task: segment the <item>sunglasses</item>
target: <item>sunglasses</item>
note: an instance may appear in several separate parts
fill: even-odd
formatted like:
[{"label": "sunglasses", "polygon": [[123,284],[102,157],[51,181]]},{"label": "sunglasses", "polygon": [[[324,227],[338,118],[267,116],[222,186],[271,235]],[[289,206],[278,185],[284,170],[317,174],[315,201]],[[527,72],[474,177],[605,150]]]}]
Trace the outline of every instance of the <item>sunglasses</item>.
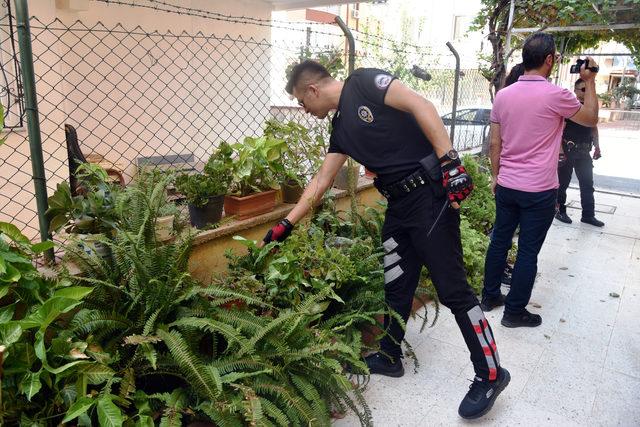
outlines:
[{"label": "sunglasses", "polygon": [[576,91],[585,92],[586,90],[586,88],[582,87],[584,88],[575,88]]}]

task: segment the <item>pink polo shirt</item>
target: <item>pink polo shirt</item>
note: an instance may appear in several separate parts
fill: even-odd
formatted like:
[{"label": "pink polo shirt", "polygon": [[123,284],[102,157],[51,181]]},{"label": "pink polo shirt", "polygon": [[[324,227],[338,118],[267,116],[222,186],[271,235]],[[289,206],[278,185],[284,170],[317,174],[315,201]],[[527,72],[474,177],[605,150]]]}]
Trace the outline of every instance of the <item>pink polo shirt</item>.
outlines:
[{"label": "pink polo shirt", "polygon": [[573,117],[582,106],[573,93],[548,82],[544,77],[533,75],[522,75],[517,82],[499,91],[495,98],[490,118],[491,122],[500,124],[502,147],[500,155],[500,167],[497,181],[500,186],[512,189],[529,192],[539,192],[558,188],[557,164],[565,118]]}]

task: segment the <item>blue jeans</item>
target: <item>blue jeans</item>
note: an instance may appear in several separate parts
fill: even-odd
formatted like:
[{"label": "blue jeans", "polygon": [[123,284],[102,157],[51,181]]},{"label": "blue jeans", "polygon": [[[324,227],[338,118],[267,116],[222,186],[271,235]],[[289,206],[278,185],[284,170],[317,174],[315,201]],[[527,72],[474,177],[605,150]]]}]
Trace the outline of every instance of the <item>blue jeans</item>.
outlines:
[{"label": "blue jeans", "polygon": [[497,298],[500,293],[501,278],[515,230],[520,225],[517,256],[512,275],[511,287],[505,301],[505,313],[516,315],[522,313],[529,301],[537,271],[537,257],[554,217],[557,191],[555,189],[539,192],[525,192],[498,186],[496,188],[496,219],[493,232],[493,236],[486,255],[483,298]]}]

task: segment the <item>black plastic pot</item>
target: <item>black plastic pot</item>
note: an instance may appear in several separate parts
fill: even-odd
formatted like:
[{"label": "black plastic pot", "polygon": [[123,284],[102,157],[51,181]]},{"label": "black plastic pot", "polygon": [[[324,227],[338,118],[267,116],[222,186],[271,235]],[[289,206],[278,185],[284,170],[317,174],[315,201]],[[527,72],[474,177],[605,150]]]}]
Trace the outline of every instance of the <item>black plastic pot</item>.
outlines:
[{"label": "black plastic pot", "polygon": [[209,202],[202,208],[189,204],[188,207],[191,225],[199,229],[203,228],[210,224],[218,222],[222,217],[224,199],[224,195],[220,195],[218,196],[213,196],[209,198]]},{"label": "black plastic pot", "polygon": [[295,181],[291,180],[281,184],[282,192],[283,203],[294,204],[298,202],[303,193],[304,189],[302,186]]}]

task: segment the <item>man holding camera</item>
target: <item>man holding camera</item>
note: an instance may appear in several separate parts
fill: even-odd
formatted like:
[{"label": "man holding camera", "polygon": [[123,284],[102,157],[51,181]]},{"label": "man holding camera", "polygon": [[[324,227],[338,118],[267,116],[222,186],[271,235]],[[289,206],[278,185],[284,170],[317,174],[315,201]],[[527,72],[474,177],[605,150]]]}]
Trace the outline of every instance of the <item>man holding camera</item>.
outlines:
[{"label": "man holding camera", "polygon": [[[473,189],[471,180],[452,145],[445,128],[433,104],[384,71],[376,69],[358,69],[344,82],[335,80],[322,65],[313,61],[304,61],[292,70],[286,89],[308,113],[323,120],[331,110],[335,110],[328,152],[319,171],[309,183],[298,203],[285,219],[271,229],[263,239],[264,243],[284,240],[291,232],[294,224],[301,220],[329,188],[338,171],[349,156],[377,174],[376,187],[389,200],[383,228],[385,299],[390,308],[407,321],[423,265],[427,266],[441,302],[452,311],[470,353],[476,376],[457,412],[464,418],[478,418],[490,410],[496,398],[510,381],[509,372],[500,366],[498,353],[491,329],[466,278],[461,248],[459,205]],[[381,342],[380,351],[364,358],[371,373],[395,377],[404,376],[401,345],[405,332],[401,324],[391,316],[385,316],[384,322],[387,333]]]},{"label": "man holding camera", "polygon": [[[557,60],[553,36],[538,31],[525,40],[522,53],[525,72],[517,82],[499,91],[496,96],[491,115],[491,143],[490,152],[496,208],[496,219],[492,238],[486,255],[484,286],[481,306],[484,311],[489,311],[498,306],[505,305],[501,324],[506,327],[536,327],[542,323],[542,316],[528,312],[526,308],[530,298],[537,271],[537,257],[554,217],[558,185],[558,161],[565,118],[588,127],[596,126],[598,119],[598,105],[595,88],[596,63],[590,58],[580,66],[579,73],[585,85],[585,99],[582,105],[571,92],[549,83],[548,79]],[[512,276],[510,290],[505,299],[500,290],[501,277],[514,232],[520,226],[517,256]]]},{"label": "man holding camera", "polygon": [[[595,206],[593,180],[593,162],[590,153],[594,146],[593,160],[597,160],[601,155],[598,137],[598,128],[584,126],[566,119],[562,142],[563,154],[561,154],[561,160],[558,165],[559,187],[557,200],[558,208],[555,218],[564,223],[569,224],[573,222],[566,212],[566,191],[569,186],[574,169],[578,179],[580,191],[580,197],[582,209],[582,215],[581,222],[598,227],[603,227],[605,223],[595,218]],[[586,89],[586,84],[581,78],[574,83],[574,91],[577,99],[584,104]]]}]

